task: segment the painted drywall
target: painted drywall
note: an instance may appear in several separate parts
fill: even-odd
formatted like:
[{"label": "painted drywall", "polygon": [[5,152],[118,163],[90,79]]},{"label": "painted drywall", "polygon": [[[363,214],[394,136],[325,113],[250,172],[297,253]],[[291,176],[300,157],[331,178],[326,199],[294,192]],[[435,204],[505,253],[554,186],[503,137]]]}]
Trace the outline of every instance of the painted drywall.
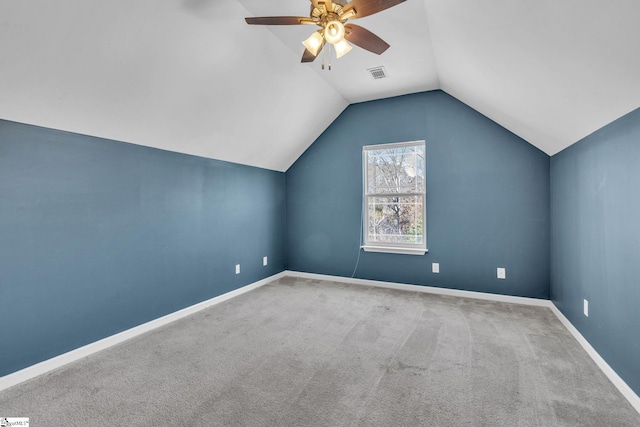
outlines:
[{"label": "painted drywall", "polygon": [[[637,109],[561,152],[551,158],[551,256],[551,297],[553,302],[608,363],[636,393],[640,394],[640,166],[640,109]],[[589,300],[589,317],[583,315],[583,299]]]},{"label": "painted drywall", "polygon": [[[549,298],[549,156],[441,90],[351,105],[338,118],[286,172],[287,208],[287,266],[288,270],[343,276],[360,278],[540,298]],[[360,252],[362,192],[362,146],[368,145],[426,139],[427,173],[427,245],[429,252],[422,256]],[[496,279],[497,267],[506,267],[506,280]],[[440,263],[440,274],[431,273],[431,262]]]},{"label": "painted drywall", "polygon": [[[284,267],[284,173],[277,172],[4,121],[0,121],[0,375],[7,374],[78,347],[282,271]],[[235,263],[241,263],[241,275],[235,275]],[[269,264],[263,268],[262,256],[268,256]]]}]

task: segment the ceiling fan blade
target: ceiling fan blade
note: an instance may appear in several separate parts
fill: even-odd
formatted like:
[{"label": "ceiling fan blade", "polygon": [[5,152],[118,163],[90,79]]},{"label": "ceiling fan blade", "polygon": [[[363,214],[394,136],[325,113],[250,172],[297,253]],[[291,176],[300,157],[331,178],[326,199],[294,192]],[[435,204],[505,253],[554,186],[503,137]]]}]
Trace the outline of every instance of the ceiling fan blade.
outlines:
[{"label": "ceiling fan blade", "polygon": [[375,14],[381,11],[397,5],[407,0],[351,0],[343,9],[343,14],[352,11],[356,14],[350,19],[356,19]]},{"label": "ceiling fan blade", "polygon": [[345,27],[345,39],[350,42],[364,49],[379,55],[388,49],[390,45],[373,33],[366,29],[360,26],[352,24],[347,24]]},{"label": "ceiling fan blade", "polygon": [[311,19],[306,17],[284,16],[276,16],[274,17],[249,17],[245,18],[246,24],[259,25],[289,25],[312,24],[317,23]]},{"label": "ceiling fan blade", "polygon": [[[304,63],[308,63],[312,62],[316,59],[317,55],[315,55],[307,49],[305,47],[305,50],[303,54],[301,62]],[[323,45],[319,48],[318,53],[319,54],[324,46],[324,42]]]}]

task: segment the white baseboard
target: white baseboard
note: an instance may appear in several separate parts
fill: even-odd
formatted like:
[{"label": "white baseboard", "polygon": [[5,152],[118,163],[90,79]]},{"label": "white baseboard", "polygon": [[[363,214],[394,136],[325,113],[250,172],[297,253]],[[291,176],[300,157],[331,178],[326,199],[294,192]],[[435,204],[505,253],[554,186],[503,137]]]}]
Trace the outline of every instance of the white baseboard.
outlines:
[{"label": "white baseboard", "polygon": [[550,309],[573,336],[602,371],[636,410],[640,413],[640,398],[608,364],[551,301],[532,298],[517,297],[486,293],[422,286],[351,278],[293,271],[284,271],[286,276],[329,281],[404,290],[416,292],[420,292],[480,299],[546,307]]},{"label": "white baseboard", "polygon": [[604,373],[614,385],[624,396],[636,410],[640,413],[640,398],[626,383],[610,366],[599,354],[573,325],[553,303],[551,309],[561,322],[574,337]]},{"label": "white baseboard", "polygon": [[537,306],[550,308],[556,316],[615,386],[640,414],[640,398],[597,352],[551,301],[539,299],[433,287],[343,277],[291,271],[284,271],[277,274],[208,300],[153,320],[117,334],[113,335],[0,378],[0,391],[75,361],[182,318],[262,286],[270,282],[286,276],[378,287],[486,300]]},{"label": "white baseboard", "polygon": [[116,334],[28,367],[0,378],[0,391],[78,360],[115,345],[167,324],[183,318],[202,310],[262,286],[282,277],[286,274],[282,272],[229,292],[153,320]]},{"label": "white baseboard", "polygon": [[510,296],[506,295],[442,288],[409,284],[405,284],[354,278],[290,271],[284,271],[286,276],[296,277],[317,280],[323,280],[341,283],[345,283],[402,290],[436,294],[469,298],[529,305],[547,307],[551,308],[552,302],[548,300],[534,298]]}]

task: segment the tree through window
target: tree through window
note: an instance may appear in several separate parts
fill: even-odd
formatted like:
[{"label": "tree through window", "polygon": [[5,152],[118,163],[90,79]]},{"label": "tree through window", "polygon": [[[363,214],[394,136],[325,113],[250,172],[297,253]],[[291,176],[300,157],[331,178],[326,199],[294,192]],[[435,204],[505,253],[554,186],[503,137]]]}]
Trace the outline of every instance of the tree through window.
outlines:
[{"label": "tree through window", "polygon": [[366,216],[364,227],[364,250],[387,252],[422,254],[426,253],[425,214],[425,163],[425,141],[410,142],[367,146],[363,147],[364,187],[364,200]]}]

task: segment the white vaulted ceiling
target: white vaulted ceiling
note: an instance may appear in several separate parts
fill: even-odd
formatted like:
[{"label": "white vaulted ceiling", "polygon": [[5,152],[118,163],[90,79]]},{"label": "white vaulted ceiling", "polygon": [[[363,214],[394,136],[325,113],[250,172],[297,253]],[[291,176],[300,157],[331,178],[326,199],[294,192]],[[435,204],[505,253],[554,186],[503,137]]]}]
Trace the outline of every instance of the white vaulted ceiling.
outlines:
[{"label": "white vaulted ceiling", "polygon": [[[384,12],[355,21],[385,39],[392,47],[380,57],[356,47],[346,56],[332,62],[332,71],[322,71],[319,63],[301,64],[302,42],[314,28],[307,26],[266,27],[246,25],[244,16],[308,15],[308,0],[110,0],[60,0],[53,2],[30,0],[0,0],[0,118],[175,151],[284,171],[350,103],[441,88],[551,155],[640,106],[640,5],[637,0],[454,0],[409,0]],[[390,77],[374,81],[366,69],[383,65]]]}]

